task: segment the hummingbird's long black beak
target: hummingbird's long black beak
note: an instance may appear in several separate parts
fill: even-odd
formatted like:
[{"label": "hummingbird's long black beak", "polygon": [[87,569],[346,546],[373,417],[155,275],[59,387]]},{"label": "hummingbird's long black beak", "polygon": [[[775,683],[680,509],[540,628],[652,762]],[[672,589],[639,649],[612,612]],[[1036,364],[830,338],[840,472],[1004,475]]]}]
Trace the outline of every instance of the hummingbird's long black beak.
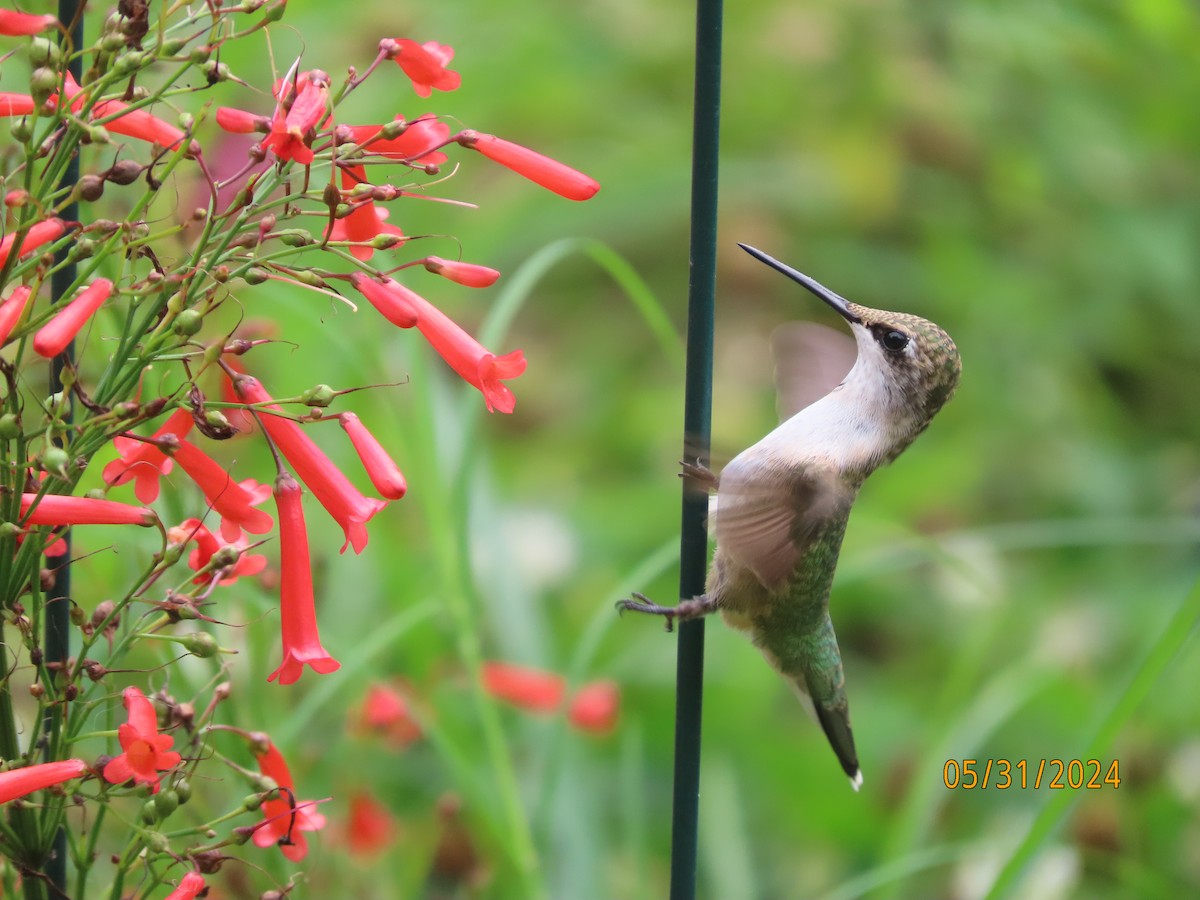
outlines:
[{"label": "hummingbird's long black beak", "polygon": [[851,310],[849,302],[840,295],[824,286],[815,280],[752,246],[738,242],[740,247],[755,258],[789,277],[823,300],[849,322],[861,323],[861,318]]}]

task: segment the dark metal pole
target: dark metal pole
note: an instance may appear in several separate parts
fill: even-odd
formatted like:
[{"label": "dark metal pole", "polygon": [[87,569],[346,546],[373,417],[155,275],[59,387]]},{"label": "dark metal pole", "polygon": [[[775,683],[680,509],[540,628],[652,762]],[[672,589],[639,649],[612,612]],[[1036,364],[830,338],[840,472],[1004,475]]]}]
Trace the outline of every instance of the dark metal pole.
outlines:
[{"label": "dark metal pole", "polygon": [[[684,424],[686,453],[707,463],[710,446],[717,216],[722,17],[722,0],[698,0],[696,21],[689,294]],[[691,900],[695,897],[705,627],[703,618],[681,622],[678,633],[671,876],[670,900]],[[707,495],[685,488],[682,505],[681,534],[680,598],[687,599],[703,593],[707,559]]]},{"label": "dark metal pole", "polygon": [[[57,561],[47,563],[55,572],[54,588],[47,596],[45,615],[44,657],[51,672],[66,672],[70,649],[71,539],[68,529],[62,536],[67,550]],[[66,885],[67,844],[65,828],[60,826],[55,835],[50,855],[45,864],[44,870],[53,898],[67,898]],[[64,55],[83,46],[83,13],[79,0],[59,0],[58,17],[66,32],[61,43]],[[52,273],[51,284],[52,303],[57,304],[75,281],[77,274],[75,263],[62,264],[71,250],[69,245],[56,255],[55,263],[61,266]],[[63,390],[62,374],[65,368],[74,364],[74,342],[52,360],[49,389],[52,395]],[[56,701],[51,706],[44,726],[48,739],[62,727],[62,699],[54,690],[51,695]],[[72,187],[79,181],[79,159],[75,155],[69,162],[63,177],[62,185]],[[82,81],[82,57],[76,56],[69,61],[68,69],[77,82]],[[77,221],[79,214],[78,204],[72,201],[59,215],[68,222]],[[57,745],[57,741],[47,740],[47,753]],[[67,421],[72,417],[68,410]]]}]

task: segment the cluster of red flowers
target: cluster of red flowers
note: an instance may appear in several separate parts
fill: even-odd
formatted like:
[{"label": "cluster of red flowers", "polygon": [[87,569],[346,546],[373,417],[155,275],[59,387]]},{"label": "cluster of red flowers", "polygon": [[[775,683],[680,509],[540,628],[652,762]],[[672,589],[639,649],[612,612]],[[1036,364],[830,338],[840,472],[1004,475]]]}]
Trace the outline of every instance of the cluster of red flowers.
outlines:
[{"label": "cluster of red flowers", "polygon": [[[283,661],[270,678],[284,684],[297,680],[306,664],[318,672],[333,672],[339,664],[324,650],[317,635],[308,546],[300,500],[301,482],[344,530],[347,545],[361,553],[368,541],[366,522],[407,489],[404,476],[385,450],[353,412],[338,415],[380,499],[365,497],[311,439],[298,422],[283,412],[257,379],[233,362],[225,366],[237,399],[245,403],[300,481],[281,470],[272,489],[251,479],[238,480],[187,436],[203,411],[182,405],[149,437],[122,433],[114,439],[120,456],[104,468],[105,482],[112,488],[133,480],[137,498],[147,504],[158,498],[158,480],[177,464],[194,481],[221,522],[216,534],[197,518],[170,529],[173,542],[198,545],[188,558],[199,583],[224,582],[262,569],[261,557],[248,555],[245,534],[266,535],[276,523],[258,504],[274,493],[280,528]],[[369,183],[366,163],[388,161],[410,169],[432,171],[447,158],[442,148],[454,144],[469,148],[568,198],[585,200],[599,189],[595,181],[559,162],[495,136],[466,130],[452,136],[447,124],[430,115],[378,125],[335,125],[331,109],[329,77],[318,69],[291,74],[274,85],[275,108],[269,117],[230,107],[218,108],[216,122],[227,131],[265,135],[251,150],[252,160],[274,155],[279,164],[311,165],[321,153],[337,165],[342,188],[333,199],[323,244],[332,250],[344,247],[352,259],[365,263],[378,249],[404,242],[400,228],[386,224],[379,203],[409,194],[390,186]],[[480,391],[489,410],[512,413],[516,400],[506,383],[527,367],[522,351],[493,355],[441,310],[407,286],[369,270],[343,276],[393,325],[417,329],[457,374]],[[67,74],[60,90],[51,90],[43,101],[25,94],[0,94],[0,114],[21,115],[67,103],[72,111],[117,132],[169,149],[181,149],[188,135],[144,110],[116,100],[95,100]],[[411,80],[418,96],[458,88],[460,76],[447,68],[454,50],[441,44],[389,38],[380,43],[380,60],[392,59]],[[101,500],[30,495],[25,525],[155,521],[150,510]],[[34,351],[48,357],[59,355],[114,293],[113,281],[97,277],[34,334]],[[25,258],[46,244],[64,239],[70,227],[53,217],[26,225],[0,242],[0,264],[14,253]],[[484,266],[431,256],[409,262],[461,285],[486,288],[500,273]],[[26,314],[31,289],[22,284],[0,306],[0,331],[6,340]],[[42,26],[53,17],[23,17],[8,23],[11,34]],[[9,207],[19,208],[24,199],[20,191],[8,196]],[[269,240],[273,220],[259,228]],[[202,155],[193,143],[186,152]]]},{"label": "cluster of red flowers", "polygon": [[[481,393],[488,411],[513,412],[516,400],[508,383],[527,368],[522,350],[494,355],[443,311],[399,279],[401,269],[421,269],[461,286],[487,289],[501,274],[489,266],[429,255],[380,271],[376,253],[409,246],[410,237],[389,216],[389,204],[424,193],[371,180],[384,167],[435,176],[453,148],[468,149],[568,199],[587,200],[600,188],[593,179],[557,161],[492,134],[452,128],[435,114],[360,126],[336,122],[337,101],[392,61],[422,99],[460,86],[450,46],[401,38],[382,40],[375,63],[336,92],[327,73],[295,67],[272,87],[273,107],[260,113],[228,106],[216,109],[215,122],[226,133],[259,135],[243,171],[217,184],[187,118],[179,128],[150,112],[149,93],[133,77],[154,55],[146,52],[118,83],[98,67],[79,83],[59,65],[65,52],[41,40],[29,93],[0,92],[0,117],[22,117],[22,128],[49,117],[64,124],[43,139],[39,154],[71,153],[70,140],[106,144],[114,133],[151,146],[151,163],[122,159],[70,189],[13,189],[4,195],[5,234],[0,240],[0,272],[13,287],[0,301],[0,344],[55,359],[88,331],[101,308],[129,305],[126,324],[141,320],[147,333],[123,337],[104,378],[130,387],[97,401],[75,379],[49,406],[78,397],[118,454],[102,470],[104,489],[79,497],[66,495],[101,441],[70,443],[81,431],[55,425],[10,471],[20,471],[18,541],[33,530],[97,524],[159,526],[166,538],[156,566],[183,560],[191,572],[175,596],[200,595],[264,571],[267,557],[253,551],[278,526],[282,659],[266,680],[290,685],[308,668],[324,675],[340,668],[318,635],[310,549],[301,494],[306,489],[344,532],[343,550],[364,551],[372,518],[407,492],[405,476],[381,443],[352,411],[336,414],[377,497],[365,495],[310,437],[305,425],[328,414],[291,415],[245,367],[245,354],[259,342],[227,334],[206,345],[194,339],[237,278],[251,286],[271,278],[330,294],[338,280],[352,286],[389,324],[418,332],[454,373]],[[0,804],[82,777],[168,796],[189,762],[175,746],[174,725],[160,725],[156,702],[134,686],[121,694],[127,716],[116,732],[121,753],[92,765],[75,758],[0,772]],[[109,184],[123,186],[144,179],[153,193],[163,161],[172,167],[193,164],[206,180],[213,201],[194,218],[222,236],[174,270],[149,251],[145,222],[71,221],[63,211],[71,201],[95,201]],[[557,675],[492,662],[484,671],[485,689],[499,700],[540,713],[561,710],[577,729],[604,734],[615,726],[620,696],[612,682],[587,683],[567,701],[565,682]],[[275,845],[293,862],[306,856],[305,832],[324,827],[315,802],[298,800],[286,761],[266,735],[251,735],[251,744],[263,778],[262,819],[245,833],[260,847]],[[224,440],[253,429],[269,443],[278,465],[270,482],[238,477],[204,448],[204,440]],[[402,692],[382,684],[373,686],[363,710],[363,724],[404,747],[422,734]],[[323,224],[318,234],[277,227],[276,215],[253,208],[278,193],[288,171],[303,168],[304,189],[283,205],[283,216],[319,199]],[[159,500],[161,479],[177,468],[204,498],[204,511],[165,528],[150,505]],[[98,257],[67,296],[38,305],[54,252]],[[184,384],[147,401],[142,395],[150,362],[184,359]],[[58,26],[57,17],[0,10],[0,35],[35,36]],[[379,846],[393,830],[364,794],[350,806],[367,845]],[[259,252],[269,242],[273,248],[318,248],[325,268],[292,268],[286,252]],[[194,898],[206,889],[203,868],[183,875],[168,900]],[[222,379],[220,412],[208,405],[197,379],[210,368]],[[339,393],[320,385],[298,398],[302,406],[328,407]],[[309,194],[310,166],[330,165],[326,189]],[[108,493],[130,483],[140,505],[108,499]],[[95,273],[109,256],[126,260],[107,278]],[[163,59],[188,59],[182,39],[174,50],[156,48]],[[137,46],[144,32],[122,36],[122,50]],[[238,189],[225,208],[218,207],[222,189]],[[45,553],[66,548],[48,534]],[[132,15],[124,5],[110,23]],[[97,610],[91,626],[111,618]]]}]

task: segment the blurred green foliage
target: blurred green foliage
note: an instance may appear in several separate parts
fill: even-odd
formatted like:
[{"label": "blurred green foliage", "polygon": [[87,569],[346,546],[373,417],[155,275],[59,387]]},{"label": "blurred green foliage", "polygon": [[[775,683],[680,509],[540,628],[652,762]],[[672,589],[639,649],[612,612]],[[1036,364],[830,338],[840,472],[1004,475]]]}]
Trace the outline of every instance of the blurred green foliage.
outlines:
[{"label": "blurred green foliage", "polygon": [[[731,4],[726,14],[720,286],[717,312],[714,456],[727,458],[775,426],[767,337],[785,319],[827,317],[813,299],[737,251],[739,239],[767,249],[856,301],[936,319],[956,338],[965,364],[960,393],[910,452],[867,484],[851,521],[833,600],[866,785],[851,793],[820,733],[747,642],[714,621],[708,629],[700,890],[705,898],[982,897],[1055,791],[945,789],[945,761],[1084,757],[1146,657],[1191,630],[1195,618],[1171,619],[1196,578],[1200,482],[1198,392],[1200,169],[1200,17],[1188,2],[768,2]],[[437,831],[436,799],[454,792],[492,878],[477,896],[525,896],[499,772],[511,761],[546,895],[574,900],[665,896],[669,846],[674,644],[653,622],[612,614],[612,602],[633,588],[669,603],[674,590],[683,369],[607,270],[585,252],[563,254],[537,282],[492,350],[523,348],[530,361],[513,417],[488,416],[413,334],[383,329],[368,307],[355,314],[286,291],[247,294],[247,316],[278,319],[283,346],[254,353],[277,396],[321,380],[339,387],[411,377],[409,383],[345,398],[399,458],[411,495],[371,522],[371,545],[361,558],[338,557],[332,526],[319,563],[324,641],[346,668],[287,690],[259,686],[277,651],[262,629],[246,629],[243,724],[288,742],[306,796],[331,796],[330,820],[345,815],[336,798],[365,786],[403,817],[401,840],[373,870],[347,861],[323,835],[310,855],[311,896],[420,897]],[[414,202],[392,212],[407,234],[457,235],[467,258],[507,273],[487,296],[428,279],[418,289],[476,330],[525,260],[565,234],[598,240],[633,266],[681,333],[685,316],[692,28],[689,4],[506,2],[411,5],[365,0],[355,4],[293,4],[274,41],[276,66],[365,67],[383,35],[451,43],[464,88],[421,102],[396,72],[377,74],[343,114],[363,122],[434,110],[548,153],[592,174],[604,187],[592,202],[574,206],[472,156],[441,193],[479,203],[479,211]],[[1200,738],[1195,696],[1200,656],[1191,640],[1122,716],[1104,760],[1119,759],[1121,787],[1071,791],[1062,821],[1036,841],[1013,897],[1172,898],[1200,892]],[[462,642],[478,639],[481,654],[623,685],[622,720],[611,738],[586,738],[551,720],[499,709],[502,746],[489,745],[466,683]],[[402,754],[342,737],[368,679],[405,678],[436,735]],[[241,47],[224,58],[266,111],[267,55]],[[456,256],[452,237],[391,250]],[[428,412],[438,425],[431,435],[411,426]]]}]

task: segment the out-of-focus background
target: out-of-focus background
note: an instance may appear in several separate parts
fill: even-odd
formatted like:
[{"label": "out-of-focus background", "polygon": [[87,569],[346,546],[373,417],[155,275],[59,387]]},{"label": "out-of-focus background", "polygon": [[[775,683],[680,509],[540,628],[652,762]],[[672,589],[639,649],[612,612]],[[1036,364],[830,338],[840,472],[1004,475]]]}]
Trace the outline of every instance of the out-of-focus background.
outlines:
[{"label": "out-of-focus background", "polygon": [[[713,457],[727,459],[776,425],[769,349],[771,330],[799,318],[837,326],[815,299],[742,254],[736,241],[752,242],[866,306],[899,309],[937,320],[955,337],[965,363],[959,394],[902,459],[873,476],[855,506],[832,598],[866,785],[853,794],[820,732],[746,641],[714,620],[708,627],[699,870],[700,897],[982,897],[1006,864],[1024,879],[1013,896],[1042,898],[1171,898],[1200,893],[1200,654],[1193,639],[1171,654],[1195,616],[1175,617],[1196,578],[1200,501],[1200,14],[1184,2],[731,2],[726,17]],[[604,187],[592,201],[573,205],[473,156],[439,193],[479,203],[478,211],[416,201],[394,209],[407,234],[456,235],[466,259],[500,268],[506,276],[487,292],[423,281],[425,295],[475,331],[530,260],[543,263],[495,352],[521,348],[529,370],[514,382],[513,416],[483,415],[478,394],[456,383],[415,334],[382,328],[368,307],[356,315],[290,291],[256,291],[246,314],[281,319],[296,346],[256,354],[279,396],[319,381],[347,387],[386,376],[407,385],[354,395],[346,401],[388,444],[409,477],[410,495],[371,522],[371,545],[360,559],[337,556],[332,526],[317,563],[324,644],[344,662],[343,672],[308,676],[284,697],[253,682],[254,727],[288,748],[306,796],[332,796],[331,821],[344,819],[339,801],[359,790],[384,803],[402,821],[397,839],[372,862],[354,860],[322,834],[307,859],[309,896],[523,896],[513,859],[535,857],[546,896],[589,898],[662,898],[668,885],[675,640],[646,618],[616,618],[612,606],[632,589],[672,603],[675,592],[685,308],[693,9],[685,2],[293,3],[271,36],[280,74],[302,52],[335,80],[369,63],[381,36],[436,40],[454,47],[462,88],[421,101],[398,71],[376,75],[341,111],[348,122],[429,112],[535,147],[594,176]],[[614,732],[596,738],[568,728],[562,718],[502,709],[503,743],[480,732],[460,661],[462,622],[451,611],[465,608],[485,656],[563,673],[573,685],[606,677],[620,683],[623,706]],[[1028,760],[1030,782],[1040,759],[1119,762],[1119,784],[1096,789],[946,789],[947,760]],[[351,738],[345,725],[370,681],[400,679],[436,736],[400,750]],[[269,113],[267,43],[245,42],[221,59],[257,88],[240,94],[241,105]],[[494,779],[508,759],[532,849],[504,826],[512,793]],[[430,881],[435,846],[459,848],[464,862]],[[388,252],[458,256],[452,237]],[[421,435],[408,424],[432,409],[439,431]],[[262,640],[262,671],[278,649]]]}]

